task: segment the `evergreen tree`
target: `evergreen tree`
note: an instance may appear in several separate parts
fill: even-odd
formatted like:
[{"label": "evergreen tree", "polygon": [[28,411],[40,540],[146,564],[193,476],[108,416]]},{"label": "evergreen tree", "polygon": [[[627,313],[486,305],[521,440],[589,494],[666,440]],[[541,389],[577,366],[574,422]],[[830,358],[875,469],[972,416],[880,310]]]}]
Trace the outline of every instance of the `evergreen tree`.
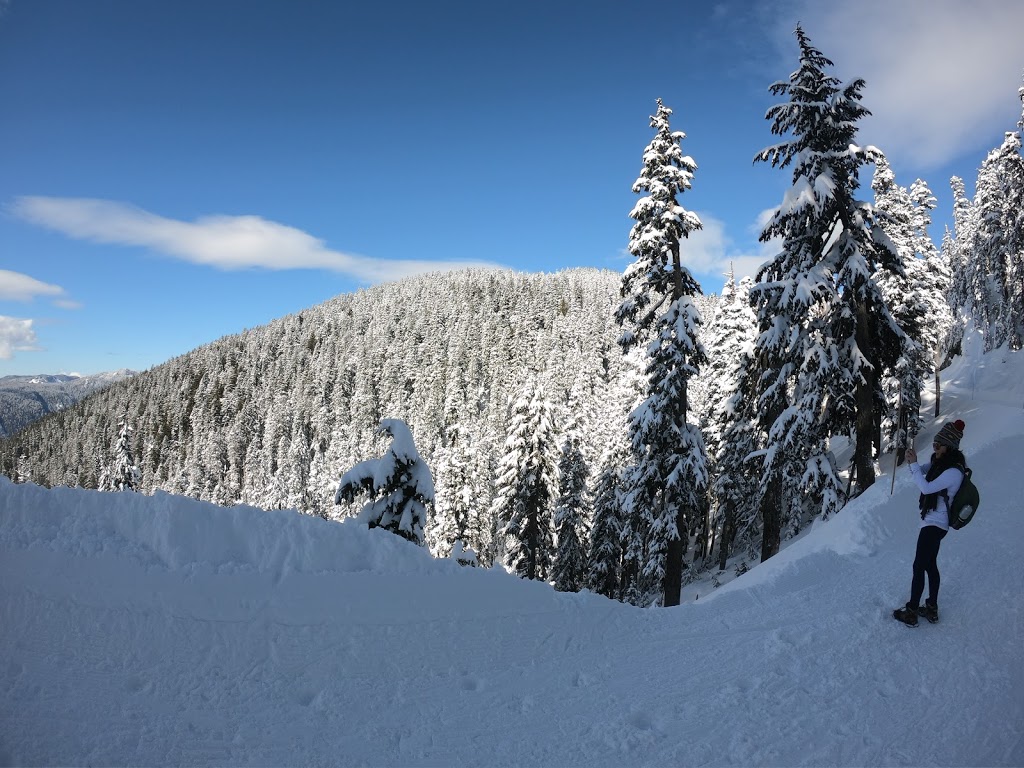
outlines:
[{"label": "evergreen tree", "polygon": [[729,364],[717,374],[721,395],[715,403],[711,418],[716,447],[715,460],[717,470],[713,487],[716,509],[721,528],[719,536],[719,570],[725,570],[727,561],[735,545],[749,540],[756,517],[756,474],[751,456],[760,448],[753,413],[753,349],[756,336],[756,317],[750,306],[749,293],[753,283],[748,276],[736,286],[731,273],[722,294],[721,311],[718,320],[719,329],[713,343],[720,349],[722,359]]},{"label": "evergreen tree", "polygon": [[110,468],[108,482],[110,490],[117,491],[128,490],[136,492],[139,478],[139,470],[135,463],[130,444],[130,437],[133,431],[125,417],[119,424],[118,438],[115,443],[113,461]]},{"label": "evergreen tree", "polygon": [[[976,217],[970,249],[973,279],[969,286],[969,298],[973,301],[974,317],[984,334],[986,352],[1008,342],[1012,350],[1020,349],[1024,340],[1024,224],[1024,160],[1021,154],[1021,132],[1008,131],[1002,145],[991,151],[979,170],[974,205]],[[1024,126],[1024,113],[1017,126]],[[1019,91],[1024,105],[1024,87]]]},{"label": "evergreen tree", "polygon": [[17,484],[21,484],[31,482],[32,478],[32,470],[30,461],[27,455],[23,453],[18,456],[15,468],[14,481]]},{"label": "evergreen tree", "polygon": [[[1024,161],[1019,152],[1010,167],[1011,177],[1007,179],[1007,199],[1004,206],[1004,228],[1007,233],[1007,250],[1008,258],[1003,316],[1010,348],[1016,350],[1024,349]],[[1016,134],[1018,145],[1024,132],[1024,85],[1018,91],[1022,106],[1022,115],[1017,124],[1019,130]]]},{"label": "evergreen tree", "polygon": [[901,272],[896,250],[875,219],[871,206],[855,199],[859,172],[869,161],[869,153],[854,143],[857,121],[869,112],[858,102],[865,82],[858,79],[844,86],[824,70],[833,63],[814,48],[800,26],[795,31],[800,50],[800,66],[789,79],[771,85],[771,93],[790,97],[767,112],[773,134],[792,138],[762,151],[755,159],[782,168],[792,165],[792,187],[760,236],[762,241],[781,239],[783,251],[760,270],[751,294],[757,308],[760,333],[754,355],[762,373],[757,383],[759,424],[767,436],[762,487],[762,560],[777,553],[784,525],[793,526],[806,511],[827,516],[839,506],[841,485],[826,443],[832,434],[852,434],[858,492],[874,482],[873,447],[878,441],[882,372],[894,366],[908,341],[891,314],[873,276],[880,271]]},{"label": "evergreen tree", "polygon": [[954,317],[947,298],[952,279],[947,263],[931,238],[929,231],[932,224],[932,211],[937,207],[937,202],[926,183],[918,178],[911,186],[910,197],[913,208],[913,219],[914,250],[924,267],[915,273],[919,286],[919,296],[924,308],[925,320],[921,329],[920,341],[925,359],[930,361],[930,366],[934,374],[935,417],[939,415],[941,392],[941,370],[947,354],[948,342],[954,323]]},{"label": "evergreen tree", "polygon": [[592,591],[614,599],[624,600],[622,573],[624,556],[623,537],[626,516],[625,501],[625,468],[629,460],[628,446],[620,440],[613,443],[602,457],[593,492],[593,524],[590,530],[588,571],[586,585]]},{"label": "evergreen tree", "polygon": [[551,403],[547,400],[543,386],[535,374],[530,376],[524,388],[512,407],[504,453],[499,466],[493,514],[498,523],[504,543],[504,563],[515,573],[524,578],[547,581],[554,553],[552,513],[558,490],[558,452]]},{"label": "evergreen tree", "polygon": [[555,589],[561,591],[577,592],[582,588],[586,577],[587,555],[585,545],[588,536],[587,523],[591,515],[587,484],[589,470],[582,452],[580,434],[574,429],[570,429],[564,442],[558,468],[559,480],[558,496],[554,514],[554,526],[557,545],[552,570],[552,579]]},{"label": "evergreen tree", "polygon": [[623,298],[615,317],[623,328],[620,344],[626,352],[638,345],[647,352],[645,401],[631,414],[629,424],[634,463],[630,473],[628,502],[636,538],[632,556],[639,558],[635,601],[678,605],[688,532],[697,518],[707,481],[705,450],[700,430],[686,421],[689,407],[687,387],[707,358],[697,335],[702,320],[692,298],[702,290],[683,263],[682,241],[702,226],[698,217],[678,204],[676,196],[689,189],[696,164],[680,149],[684,133],[670,130],[671,111],[660,100],[650,123],[656,135],[643,154],[643,167],[632,191],[643,195],[629,215],[636,221],[630,233],[629,250],[636,260],[624,272],[621,291]]},{"label": "evergreen tree", "polygon": [[1012,219],[1019,213],[1011,210],[1014,205],[1020,206],[1022,178],[1019,134],[1007,131],[1003,144],[989,153],[979,170],[974,205],[977,218],[970,249],[973,266],[970,271],[973,279],[969,286],[969,299],[972,303],[973,315],[985,338],[985,350],[990,351],[1010,339],[1011,330],[1019,321],[1010,317],[1007,308],[1009,276],[1014,269],[1012,263],[1022,255],[1012,253],[1013,227]]},{"label": "evergreen tree", "polygon": [[428,532],[428,545],[435,557],[449,557],[457,541],[463,546],[469,546],[472,540],[471,526],[480,513],[476,508],[479,496],[472,473],[472,458],[469,432],[459,424],[452,424],[447,430],[447,445],[439,450],[437,464],[437,496],[434,508],[434,513]]},{"label": "evergreen tree", "polygon": [[[612,599],[625,600],[628,580],[624,567],[624,558],[630,530],[626,505],[626,473],[631,461],[631,450],[627,433],[628,415],[642,397],[640,385],[641,369],[636,351],[626,355],[605,355],[604,405],[595,415],[594,433],[601,450],[594,464],[598,468],[591,491],[593,502],[593,520],[590,531],[587,588]],[[622,370],[617,376],[610,375],[616,361],[621,361]]]},{"label": "evergreen tree", "polygon": [[[708,350],[708,361],[701,378],[707,380],[705,414],[702,425],[708,456],[713,468],[710,474],[714,479],[720,473],[716,463],[723,447],[724,433],[728,424],[726,413],[727,404],[735,391],[737,375],[736,362],[743,349],[753,342],[756,329],[756,318],[749,304],[750,278],[744,278],[738,286],[731,267],[710,321],[705,330],[705,345]],[[700,556],[709,559],[717,539],[724,531],[722,516],[726,510],[718,501],[713,482],[704,525],[700,530]]]},{"label": "evergreen tree", "polygon": [[953,235],[950,246],[944,254],[952,276],[952,282],[948,295],[949,302],[954,311],[962,310],[969,302],[973,280],[969,250],[975,226],[976,218],[973,204],[967,195],[964,182],[960,177],[954,176],[949,180],[953,199]]},{"label": "evergreen tree", "polygon": [[390,436],[392,441],[388,450],[381,458],[363,461],[342,475],[334,498],[335,504],[352,503],[361,496],[370,497],[358,517],[371,528],[382,527],[420,546],[424,546],[424,528],[428,514],[428,507],[434,502],[434,489],[430,470],[420,457],[407,424],[399,419],[384,419],[379,426],[378,434]]},{"label": "evergreen tree", "polygon": [[[875,165],[872,185],[875,195],[875,208],[881,225],[893,244],[903,269],[902,273],[880,270],[874,277],[898,325],[908,335],[920,339],[928,325],[926,305],[922,296],[926,271],[925,262],[918,257],[917,249],[921,246],[921,236],[917,228],[922,222],[908,191],[897,184],[890,165],[882,152],[875,149],[872,155]],[[920,397],[925,377],[930,371],[930,359],[921,345],[909,346],[894,368],[893,375],[882,382],[885,397],[881,403],[883,431],[897,452],[897,461],[901,463],[908,443],[908,434],[915,435],[921,430]]]}]

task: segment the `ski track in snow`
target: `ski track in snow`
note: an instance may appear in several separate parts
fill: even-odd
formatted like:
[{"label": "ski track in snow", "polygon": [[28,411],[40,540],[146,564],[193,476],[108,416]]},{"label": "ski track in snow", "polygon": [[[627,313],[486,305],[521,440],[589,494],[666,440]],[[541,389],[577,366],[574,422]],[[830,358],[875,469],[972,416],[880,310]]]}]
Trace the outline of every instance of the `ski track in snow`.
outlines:
[{"label": "ski track in snow", "polygon": [[[1024,438],[1023,409],[982,397],[984,382],[950,388],[944,410],[967,418],[964,446],[982,491],[983,507],[969,528],[948,534],[941,547],[941,623],[910,629],[892,620],[891,610],[906,601],[917,531],[916,488],[903,468],[890,499],[888,474],[830,521],[818,524],[766,563],[693,603],[669,610],[642,610],[589,594],[558,594],[545,585],[431,559],[423,551],[384,531],[241,507],[227,509],[162,494],[151,497],[0,484],[0,765],[44,765],[620,766],[633,765],[1024,765],[1024,600],[1019,479]],[[1024,368],[1013,358],[1017,382]]]}]

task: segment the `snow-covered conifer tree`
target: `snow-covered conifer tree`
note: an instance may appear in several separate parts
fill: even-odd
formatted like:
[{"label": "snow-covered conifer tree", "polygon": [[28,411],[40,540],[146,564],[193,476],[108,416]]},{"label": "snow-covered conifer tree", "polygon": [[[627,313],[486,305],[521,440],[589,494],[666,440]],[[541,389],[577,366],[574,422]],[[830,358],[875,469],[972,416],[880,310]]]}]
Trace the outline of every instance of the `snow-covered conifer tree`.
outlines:
[{"label": "snow-covered conifer tree", "polygon": [[622,576],[624,550],[623,545],[623,534],[626,514],[625,505],[625,468],[630,459],[628,445],[622,441],[615,441],[602,456],[593,489],[593,524],[590,532],[587,586],[590,590],[614,599],[624,600]]},{"label": "snow-covered conifer tree", "polygon": [[434,502],[434,488],[430,470],[420,457],[408,426],[403,420],[387,419],[381,421],[377,434],[391,436],[391,446],[381,458],[362,461],[341,476],[334,498],[335,504],[352,503],[362,496],[369,497],[358,518],[371,528],[382,527],[420,546],[424,546],[424,532],[429,506]]},{"label": "snow-covered conifer tree", "polygon": [[723,289],[715,336],[712,341],[725,364],[717,374],[720,396],[716,398],[711,416],[711,430],[714,434],[716,472],[713,488],[717,522],[720,527],[719,540],[719,569],[723,570],[739,535],[750,536],[757,509],[756,468],[751,456],[760,448],[753,413],[753,369],[752,356],[757,327],[755,314],[750,306],[749,293],[754,281],[745,276],[737,286],[731,273]]},{"label": "snow-covered conifer tree", "polygon": [[977,219],[970,248],[973,280],[969,287],[974,317],[985,338],[985,351],[998,347],[1010,338],[1010,328],[1016,324],[1006,313],[1006,296],[1009,274],[1014,257],[1011,251],[1010,239],[1013,235],[1010,208],[1022,198],[1016,186],[1022,183],[1021,175],[1020,136],[1015,132],[1006,132],[1003,144],[989,153],[979,170],[974,204]]},{"label": "snow-covered conifer tree", "polygon": [[467,547],[471,542],[471,526],[478,516],[479,494],[472,472],[471,438],[469,432],[458,423],[454,423],[446,429],[446,445],[439,450],[436,473],[437,483],[434,511],[427,533],[428,544],[434,557],[449,557],[457,540]]},{"label": "snow-covered conifer tree", "polygon": [[[1009,131],[1005,135],[1002,145],[989,153],[979,171],[973,208],[976,218],[969,249],[972,263],[968,285],[968,299],[973,302],[973,317],[984,334],[986,351],[1008,342],[1012,349],[1020,349],[1024,341],[1024,209],[1024,159],[1021,155],[1021,132]],[[1024,113],[1018,125],[1024,127]],[[1024,87],[1020,92],[1024,104]]]},{"label": "snow-covered conifer tree", "polygon": [[504,452],[499,465],[495,498],[492,512],[500,528],[504,545],[504,563],[522,578],[547,580],[554,554],[552,516],[558,490],[558,449],[552,407],[536,374],[530,376],[524,388],[512,406]]},{"label": "snow-covered conifer tree", "polygon": [[[953,199],[953,236],[943,254],[951,274],[952,281],[947,298],[955,314],[964,309],[969,303],[973,278],[969,253],[970,244],[973,240],[973,232],[976,226],[976,218],[973,203],[967,196],[964,180],[955,175],[949,180]],[[951,349],[959,349],[958,339]]]},{"label": "snow-covered conifer tree", "polygon": [[606,381],[604,406],[596,413],[594,429],[601,449],[593,465],[598,469],[593,475],[591,494],[593,501],[593,520],[590,531],[587,588],[612,599],[625,600],[624,555],[630,529],[625,505],[627,490],[625,483],[627,469],[631,463],[631,446],[627,432],[628,415],[641,399],[642,366],[635,351],[619,358],[607,356],[609,368],[612,360],[621,360],[621,371],[619,375]]},{"label": "snow-covered conifer tree", "polygon": [[[885,155],[879,150],[872,151],[875,168],[872,183],[878,220],[895,247],[903,269],[902,273],[880,270],[874,276],[894,318],[904,332],[919,340],[928,325],[927,310],[922,294],[926,268],[925,262],[917,256],[921,238],[915,228],[918,223],[914,205],[907,189],[899,185]],[[930,359],[921,345],[909,346],[894,366],[893,375],[882,380],[884,399],[879,405],[882,411],[882,429],[897,452],[898,461],[903,462],[903,453],[909,444],[908,435],[916,435],[920,430],[920,395],[926,374],[930,372]]]},{"label": "snow-covered conifer tree", "polygon": [[32,476],[30,459],[23,453],[18,455],[14,472],[14,482],[20,484],[30,482]]},{"label": "snow-covered conifer tree", "polygon": [[701,430],[687,422],[688,408],[687,386],[691,378],[695,378],[707,357],[697,335],[702,320],[692,298],[702,290],[683,262],[683,241],[702,224],[697,216],[679,205],[676,196],[688,190],[697,164],[680,149],[685,133],[670,130],[671,110],[657,100],[658,110],[649,121],[656,135],[643,152],[643,165],[632,191],[643,195],[629,214],[636,222],[631,230],[628,249],[635,259],[624,272],[621,291],[623,299],[615,315],[624,330],[619,341],[625,352],[637,346],[645,350],[647,386],[643,403],[631,414],[629,424],[634,461],[630,474],[628,503],[635,537],[634,552],[639,558],[635,598],[641,602],[657,602],[671,607],[679,602],[688,532],[699,513],[707,483],[706,457]]},{"label": "snow-covered conifer tree", "polygon": [[[701,378],[706,382],[707,400],[703,422],[703,430],[709,461],[714,469],[709,473],[713,478],[719,473],[714,464],[721,451],[723,435],[728,422],[724,415],[726,402],[733,396],[737,380],[736,362],[743,349],[752,343],[756,333],[756,318],[749,304],[749,289],[752,284],[751,278],[744,278],[738,287],[731,266],[711,320],[705,328],[705,345],[708,351],[708,361]],[[717,502],[712,488],[705,521],[698,531],[700,538],[698,554],[706,560],[711,554],[716,538],[721,531],[721,508]]]},{"label": "snow-covered conifer tree", "polygon": [[[1011,167],[1012,177],[1007,180],[1008,198],[1004,207],[1004,227],[1007,233],[1007,249],[1008,259],[1005,290],[1004,323],[1007,330],[1010,349],[1017,350],[1024,348],[1024,161],[1019,152]],[[1017,124],[1017,131],[1018,145],[1024,132],[1024,85],[1018,91],[1022,106],[1022,115]]]},{"label": "snow-covered conifer tree", "polygon": [[558,495],[553,518],[556,538],[556,549],[552,569],[552,580],[556,590],[576,592],[582,588],[586,577],[588,522],[591,516],[591,507],[587,486],[589,471],[581,449],[581,436],[575,429],[569,429],[563,444],[559,465],[559,482]]},{"label": "snow-covered conifer tree", "polygon": [[938,204],[926,183],[918,178],[910,187],[910,197],[913,208],[914,251],[923,262],[923,269],[918,277],[920,297],[925,309],[925,315],[920,342],[934,372],[935,415],[939,416],[941,370],[948,348],[948,339],[954,323],[954,318],[947,297],[952,280],[948,265],[932,239],[929,230],[932,224],[932,212]]},{"label": "snow-covered conifer tree", "polygon": [[130,437],[133,430],[128,424],[126,417],[119,424],[119,432],[114,448],[114,454],[107,482],[111,491],[117,491],[128,490],[133,491],[137,490],[139,475],[139,470],[135,463],[130,444]]},{"label": "snow-covered conifer tree", "polygon": [[762,151],[755,159],[782,168],[792,166],[792,186],[761,235],[761,241],[782,240],[782,252],[760,270],[750,294],[758,310],[760,334],[754,355],[762,373],[757,385],[759,421],[768,438],[764,460],[762,516],[763,525],[762,560],[777,553],[784,523],[792,526],[800,513],[831,514],[840,504],[841,484],[826,442],[832,434],[853,434],[858,492],[874,482],[873,448],[878,443],[882,372],[894,366],[908,341],[888,309],[874,276],[879,270],[901,271],[895,248],[876,221],[871,206],[855,199],[859,170],[869,162],[869,151],[854,144],[857,121],[869,112],[858,102],[865,82],[858,79],[844,86],[824,70],[833,63],[814,48],[800,26],[796,30],[801,64],[788,80],[774,83],[770,92],[790,98],[768,110],[772,134],[792,137]]}]

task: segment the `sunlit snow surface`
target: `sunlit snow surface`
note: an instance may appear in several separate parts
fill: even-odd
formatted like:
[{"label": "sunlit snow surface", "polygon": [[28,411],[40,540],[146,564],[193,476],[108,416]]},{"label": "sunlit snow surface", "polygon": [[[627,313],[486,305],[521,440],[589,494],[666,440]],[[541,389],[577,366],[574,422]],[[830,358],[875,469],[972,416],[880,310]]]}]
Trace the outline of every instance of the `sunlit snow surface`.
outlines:
[{"label": "sunlit snow surface", "polygon": [[[893,621],[890,611],[907,600],[917,527],[916,490],[902,467],[890,498],[891,458],[882,459],[879,482],[830,521],[817,524],[767,563],[715,590],[708,580],[687,585],[684,605],[671,610],[641,610],[588,594],[562,594],[501,572],[458,567],[384,531],[244,507],[226,508],[163,494],[152,497],[0,483],[0,763],[22,765],[339,765],[450,766],[805,765],[1024,765],[1024,514],[1021,479],[1024,460],[1024,356],[999,351],[981,358],[975,351],[944,374],[943,415],[968,422],[963,444],[984,500],[974,523],[942,541],[941,622],[912,629]],[[937,424],[916,441],[924,453]]]}]

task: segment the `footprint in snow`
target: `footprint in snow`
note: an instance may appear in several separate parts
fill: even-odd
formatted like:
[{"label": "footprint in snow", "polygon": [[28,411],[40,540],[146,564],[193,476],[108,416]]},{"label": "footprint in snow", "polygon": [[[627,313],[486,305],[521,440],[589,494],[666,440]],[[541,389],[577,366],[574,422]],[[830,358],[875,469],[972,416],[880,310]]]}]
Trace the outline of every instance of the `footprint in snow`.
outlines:
[{"label": "footprint in snow", "polygon": [[477,678],[467,676],[463,676],[460,682],[461,689],[467,691],[477,691],[483,689],[483,681]]}]

